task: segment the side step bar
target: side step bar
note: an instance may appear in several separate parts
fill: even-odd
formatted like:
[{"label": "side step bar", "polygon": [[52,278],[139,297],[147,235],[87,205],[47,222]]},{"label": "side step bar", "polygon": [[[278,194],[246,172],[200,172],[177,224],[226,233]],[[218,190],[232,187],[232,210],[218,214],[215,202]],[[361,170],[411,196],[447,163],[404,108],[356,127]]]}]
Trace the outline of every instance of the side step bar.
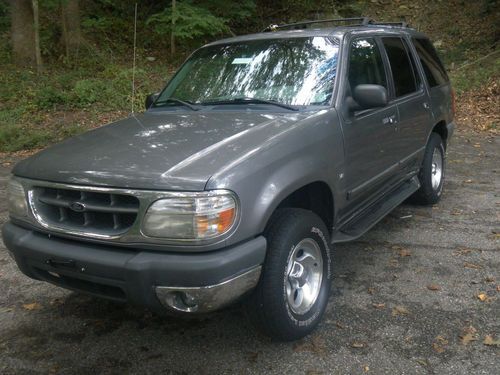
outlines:
[{"label": "side step bar", "polygon": [[333,235],[332,243],[344,242],[353,240],[361,236],[365,233],[410,196],[419,189],[420,185],[417,177],[415,175],[413,178],[407,181],[386,195],[345,224]]}]

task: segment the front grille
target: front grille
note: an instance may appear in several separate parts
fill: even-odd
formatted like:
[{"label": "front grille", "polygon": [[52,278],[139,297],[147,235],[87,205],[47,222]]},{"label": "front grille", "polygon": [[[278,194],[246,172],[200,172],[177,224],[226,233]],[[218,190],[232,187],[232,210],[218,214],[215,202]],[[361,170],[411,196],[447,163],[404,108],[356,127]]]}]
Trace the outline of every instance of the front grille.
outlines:
[{"label": "front grille", "polygon": [[35,187],[33,191],[33,201],[39,221],[48,226],[79,232],[108,236],[116,236],[124,233],[135,223],[139,209],[139,201],[137,197],[129,195],[79,190],[44,187]]}]

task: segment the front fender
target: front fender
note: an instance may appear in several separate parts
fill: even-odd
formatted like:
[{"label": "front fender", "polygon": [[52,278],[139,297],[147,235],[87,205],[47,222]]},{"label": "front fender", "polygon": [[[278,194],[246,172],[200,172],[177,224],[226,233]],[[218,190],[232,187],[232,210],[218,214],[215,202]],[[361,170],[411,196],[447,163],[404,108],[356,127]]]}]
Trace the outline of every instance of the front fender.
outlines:
[{"label": "front fender", "polygon": [[230,189],[238,195],[241,207],[239,224],[237,229],[228,240],[228,244],[244,240],[261,234],[273,212],[284,199],[298,189],[310,183],[319,181],[327,184],[334,193],[339,171],[343,164],[343,147],[342,136],[336,112],[332,109],[311,117],[292,125],[280,135],[257,146],[245,157],[240,158],[222,172],[213,176],[207,184],[207,189]]}]

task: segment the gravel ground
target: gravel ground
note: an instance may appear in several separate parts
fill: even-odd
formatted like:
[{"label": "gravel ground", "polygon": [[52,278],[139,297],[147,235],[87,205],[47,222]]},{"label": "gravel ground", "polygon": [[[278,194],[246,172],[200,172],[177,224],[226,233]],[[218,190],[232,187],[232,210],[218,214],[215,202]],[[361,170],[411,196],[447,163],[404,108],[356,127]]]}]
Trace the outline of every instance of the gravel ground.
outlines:
[{"label": "gravel ground", "polygon": [[[203,318],[189,321],[155,316],[146,311],[63,290],[45,283],[32,281],[20,273],[0,241],[0,373],[52,374],[203,373],[397,374],[500,374],[500,348],[488,339],[500,340],[500,200],[499,195],[500,139],[463,133],[458,133],[450,147],[447,180],[442,201],[436,207],[415,207],[404,203],[358,241],[336,246],[334,258],[335,274],[330,302],[323,322],[312,336],[296,343],[275,343],[255,332],[238,306]],[[4,160],[0,169],[0,184],[4,186],[13,160]],[[7,216],[4,190],[0,194],[0,222],[5,222]]]}]

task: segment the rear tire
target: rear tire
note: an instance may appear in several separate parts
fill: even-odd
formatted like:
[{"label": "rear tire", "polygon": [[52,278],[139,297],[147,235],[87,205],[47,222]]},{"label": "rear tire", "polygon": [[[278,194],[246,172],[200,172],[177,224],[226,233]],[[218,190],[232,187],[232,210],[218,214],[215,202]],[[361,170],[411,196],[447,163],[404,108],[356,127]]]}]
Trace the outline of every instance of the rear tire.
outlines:
[{"label": "rear tire", "polygon": [[417,192],[413,195],[413,201],[418,204],[425,205],[431,205],[438,202],[442,194],[445,176],[445,150],[443,141],[440,135],[436,133],[432,133],[426,147],[422,164],[418,177],[421,186]]},{"label": "rear tire", "polygon": [[313,331],[320,321],[327,305],[331,286],[331,254],[328,230],[322,220],[315,214],[309,210],[287,208],[278,211],[268,227],[265,233],[268,242],[266,258],[259,283],[249,300],[249,311],[251,320],[267,335],[276,340],[285,341],[297,340],[307,335]]}]

